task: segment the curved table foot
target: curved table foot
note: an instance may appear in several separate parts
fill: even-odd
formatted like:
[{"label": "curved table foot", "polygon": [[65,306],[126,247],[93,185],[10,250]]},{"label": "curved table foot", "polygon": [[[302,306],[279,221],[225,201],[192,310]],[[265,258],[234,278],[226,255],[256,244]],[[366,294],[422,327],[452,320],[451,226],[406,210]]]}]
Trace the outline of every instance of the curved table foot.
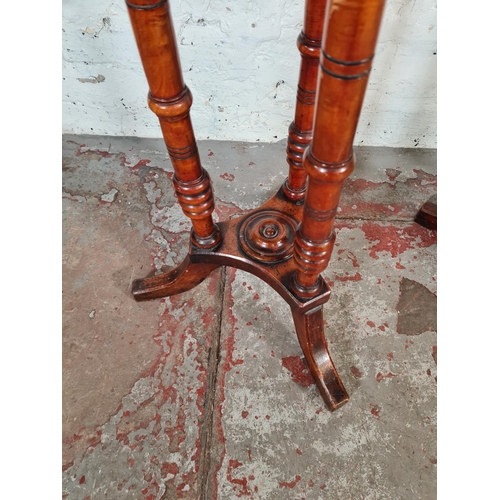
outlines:
[{"label": "curved table foot", "polygon": [[328,408],[333,411],[344,405],[349,401],[349,397],[336,370],[329,353],[324,335],[323,322],[323,305],[305,313],[292,310],[293,317],[299,341],[312,375],[319,390]]},{"label": "curved table foot", "polygon": [[219,264],[207,263],[193,263],[190,252],[181,264],[176,268],[169,272],[141,279],[134,280],[132,286],[132,294],[136,300],[144,300],[165,297],[173,295],[187,291],[193,288],[203,281],[208,275],[220,266]]}]

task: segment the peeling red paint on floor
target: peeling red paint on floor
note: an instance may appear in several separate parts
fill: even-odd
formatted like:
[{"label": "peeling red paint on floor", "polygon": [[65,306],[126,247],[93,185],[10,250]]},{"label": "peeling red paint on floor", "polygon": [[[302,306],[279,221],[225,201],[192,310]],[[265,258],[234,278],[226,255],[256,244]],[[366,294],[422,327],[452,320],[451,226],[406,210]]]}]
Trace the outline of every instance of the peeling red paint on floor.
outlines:
[{"label": "peeling red paint on floor", "polygon": [[389,252],[393,258],[411,249],[426,248],[437,243],[436,231],[428,230],[415,223],[403,228],[390,225],[384,225],[373,222],[365,222],[361,227],[368,241],[375,243],[369,248],[371,257],[375,259],[379,259],[378,252]]},{"label": "peeling red paint on floor", "polygon": [[361,281],[362,279],[362,277],[360,273],[358,272],[357,271],[355,275],[346,275],[342,276],[336,275],[335,277],[335,281],[345,282],[348,281]]},{"label": "peeling red paint on floor", "polygon": [[233,490],[236,494],[236,498],[240,498],[244,496],[251,496],[251,491],[248,486],[248,481],[246,477],[241,478],[237,478],[233,477],[234,470],[242,466],[244,464],[236,460],[229,460],[229,463],[227,471],[226,477],[229,483],[234,485]]},{"label": "peeling red paint on floor", "polygon": [[389,379],[397,376],[397,374],[394,374],[390,372],[384,375],[382,373],[378,372],[375,378],[376,378],[377,382],[379,382],[384,379],[386,378],[390,378]]},{"label": "peeling red paint on floor", "polygon": [[[437,177],[420,169],[413,169],[413,176],[402,181],[398,179],[402,172],[396,169],[387,168],[385,173],[389,181],[375,182],[360,178],[349,178],[344,181],[340,206],[338,212],[338,218],[359,217],[376,219],[414,217],[420,207],[419,204],[421,199],[426,199],[436,191]],[[392,198],[398,200],[391,203],[386,202]],[[397,193],[401,193],[398,198]]]},{"label": "peeling red paint on floor", "polygon": [[314,384],[314,380],[307,365],[304,361],[300,356],[292,356],[288,357],[282,358],[281,362],[282,366],[290,372],[292,376],[292,380],[303,387],[307,387]]},{"label": "peeling red paint on floor", "polygon": [[294,480],[287,482],[279,482],[279,487],[282,488],[288,488],[293,489],[301,479],[301,477],[300,475],[296,475],[294,479]]},{"label": "peeling red paint on floor", "polygon": [[385,170],[387,177],[388,177],[390,181],[395,181],[398,176],[402,173],[400,170],[392,169],[393,168],[388,168]]},{"label": "peeling red paint on floor", "polygon": [[381,409],[380,406],[379,406],[375,404],[370,404],[371,407],[370,412],[377,420],[380,419],[380,413]]}]

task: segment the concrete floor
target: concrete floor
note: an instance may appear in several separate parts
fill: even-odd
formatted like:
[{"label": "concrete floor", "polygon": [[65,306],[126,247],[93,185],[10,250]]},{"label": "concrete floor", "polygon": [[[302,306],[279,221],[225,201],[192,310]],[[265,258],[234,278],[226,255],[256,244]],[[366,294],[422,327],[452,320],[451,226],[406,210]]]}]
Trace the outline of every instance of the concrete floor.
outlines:
[{"label": "concrete floor", "polygon": [[[271,288],[250,274],[230,268],[217,270],[193,291],[169,298],[137,304],[130,295],[132,279],[179,264],[185,256],[190,225],[176,203],[170,181],[172,171],[161,140],[88,136],[63,136],[63,499],[233,499],[243,497],[274,500],[311,499],[434,499],[436,495],[436,365],[437,361],[436,302],[436,234],[412,222],[420,206],[436,192],[436,151],[417,149],[357,148],[357,170],[345,184],[336,226],[337,238],[331,262],[324,276],[334,292],[324,309],[326,338],[334,361],[352,400],[333,414],[327,411],[303,360],[287,304]],[[202,161],[212,177],[217,203],[215,217],[222,220],[256,207],[277,191],[286,175],[285,144],[199,142]]]}]

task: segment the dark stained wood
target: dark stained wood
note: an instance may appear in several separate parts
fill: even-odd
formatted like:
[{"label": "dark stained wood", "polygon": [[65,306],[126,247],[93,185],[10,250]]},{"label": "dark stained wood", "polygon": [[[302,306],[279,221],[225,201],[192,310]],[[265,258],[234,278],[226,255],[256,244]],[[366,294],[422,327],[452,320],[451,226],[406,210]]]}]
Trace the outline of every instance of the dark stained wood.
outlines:
[{"label": "dark stained wood", "polygon": [[319,275],[327,268],[331,255],[335,237],[333,226],[343,182],[354,169],[353,142],[374,54],[384,4],[384,0],[328,0],[320,61],[320,70],[312,140],[304,155],[304,166],[308,176],[308,181],[302,222],[296,233],[294,257],[298,268],[294,283],[294,291],[301,296],[313,296],[320,287]]},{"label": "dark stained wood", "polygon": [[432,230],[437,230],[437,199],[431,198],[424,203],[415,217],[415,221],[422,226]]},{"label": "dark stained wood", "polygon": [[156,275],[146,278],[134,280],[132,287],[132,292],[135,299],[139,301],[144,300],[164,297],[174,295],[188,291],[202,282],[212,272],[220,266],[220,264],[215,264],[193,263],[191,257],[191,253],[188,254],[180,265],[169,272]]},{"label": "dark stained wood", "polygon": [[[182,264],[171,272],[147,278],[135,280],[132,286],[133,295],[138,300],[170,296],[189,289],[188,285],[184,288],[183,279],[187,280],[194,286],[202,281],[214,270],[222,265],[234,267],[256,275],[267,283],[281,295],[293,309],[304,312],[328,301],[330,289],[321,277],[320,291],[312,298],[297,297],[291,290],[291,281],[296,268],[293,258],[293,231],[279,231],[267,237],[268,245],[273,246],[283,242],[283,236],[288,233],[288,245],[282,245],[289,250],[283,253],[277,253],[257,259],[241,245],[241,241],[248,233],[249,222],[259,218],[262,228],[289,223],[292,227],[297,226],[302,207],[299,203],[288,200],[280,189],[278,193],[259,208],[242,217],[225,221],[218,224],[221,232],[221,243],[216,250],[206,250],[191,244],[188,255]],[[206,265],[203,269],[196,266]]]},{"label": "dark stained wood", "polygon": [[[299,342],[319,391],[329,409],[335,410],[350,400],[334,366],[324,337],[323,307],[332,293],[320,274],[329,263],[334,241],[333,225],[343,180],[351,173],[354,167],[352,145],[367,82],[383,8],[383,0],[306,0],[304,29],[297,41],[302,58],[295,118],[290,128],[287,157],[290,168],[289,177],[277,194],[259,208],[242,217],[214,224],[211,215],[214,205],[209,175],[201,166],[189,114],[192,98],[183,80],[167,1],[135,0],[127,5],[149,86],[149,106],[159,116],[162,132],[175,170],[174,185],[180,205],[193,224],[191,240],[187,256],[181,265],[169,272],[133,281],[132,292],[136,300],[159,298],[187,291],[203,281],[211,272],[221,266],[233,266],[258,276],[276,290],[290,306]],[[320,69],[317,85],[318,56]],[[314,105],[316,87],[318,102]]]},{"label": "dark stained wood", "polygon": [[328,408],[333,411],[344,405],[349,401],[349,397],[333,363],[329,353],[324,335],[323,318],[323,306],[321,305],[305,313],[292,309],[292,313],[299,341],[314,380]]},{"label": "dark stained wood", "polygon": [[148,96],[149,107],[158,116],[162,132],[174,170],[173,185],[183,212],[191,219],[193,226],[193,244],[205,248],[215,248],[220,242],[220,234],[212,218],[214,202],[209,174],[202,168],[189,113],[192,103],[192,96],[183,79],[174,31],[168,2],[155,0],[134,0],[126,3],[135,37],[150,90]]},{"label": "dark stained wood", "polygon": [[289,175],[283,186],[285,195],[292,200],[304,199],[307,177],[303,164],[303,155],[312,138],[312,132],[316,95],[317,79],[325,14],[326,0],[306,0],[305,5],[304,22],[302,31],[298,37],[297,44],[301,57],[301,61],[296,103],[295,117],[289,128],[289,133],[287,147],[287,161],[289,165]]}]

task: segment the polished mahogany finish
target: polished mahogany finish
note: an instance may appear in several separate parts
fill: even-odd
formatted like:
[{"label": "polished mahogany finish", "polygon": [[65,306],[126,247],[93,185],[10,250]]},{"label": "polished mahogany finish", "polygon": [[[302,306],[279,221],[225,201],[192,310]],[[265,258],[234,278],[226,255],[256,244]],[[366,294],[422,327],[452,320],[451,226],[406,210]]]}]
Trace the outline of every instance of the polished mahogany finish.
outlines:
[{"label": "polished mahogany finish", "polygon": [[335,239],[333,226],[343,182],[355,168],[352,147],[373,57],[384,4],[384,0],[329,0],[327,4],[324,33],[320,59],[320,71],[312,140],[304,155],[304,165],[308,178],[303,219],[296,233],[294,257],[298,268],[294,281],[294,291],[303,297],[313,296],[319,288],[319,276],[326,268],[329,262]]},{"label": "polished mahogany finish", "polygon": [[166,0],[134,0],[126,3],[150,89],[149,105],[159,118],[162,131],[175,172],[173,183],[180,205],[193,224],[190,247],[187,256],[181,265],[169,272],[133,281],[132,291],[136,300],[154,299],[184,292],[194,287],[220,266],[232,266],[254,274],[274,288],[290,306],[299,342],[315,382],[328,408],[335,410],[350,400],[332,361],[324,336],[323,306],[329,299],[331,292],[321,275],[329,263],[334,241],[333,225],[343,180],[351,173],[354,166],[352,145],[372,61],[384,0],[306,0],[304,28],[298,40],[301,64],[295,118],[290,127],[287,151],[290,175],[276,195],[259,208],[242,217],[215,224],[212,218],[214,203],[210,179],[200,162],[189,114],[192,98],[183,81],[169,8]]},{"label": "polished mahogany finish", "polygon": [[126,3],[149,87],[148,104],[152,111],[158,116],[162,132],[175,173],[173,180],[174,188],[183,212],[191,219],[193,226],[193,243],[197,246],[205,248],[215,248],[220,242],[220,234],[212,219],[212,213],[214,209],[214,201],[209,174],[202,168],[189,113],[192,103],[192,95],[183,80],[175,36],[172,23],[168,1],[134,0]]},{"label": "polished mahogany finish", "polygon": [[296,102],[295,117],[289,128],[289,133],[287,147],[287,161],[289,165],[289,175],[283,186],[285,194],[289,199],[294,200],[304,199],[306,186],[307,176],[303,166],[303,156],[306,148],[312,140],[312,132],[316,95],[317,79],[325,14],[326,0],[306,0],[303,28],[297,40],[297,44],[301,57],[301,62]]}]

